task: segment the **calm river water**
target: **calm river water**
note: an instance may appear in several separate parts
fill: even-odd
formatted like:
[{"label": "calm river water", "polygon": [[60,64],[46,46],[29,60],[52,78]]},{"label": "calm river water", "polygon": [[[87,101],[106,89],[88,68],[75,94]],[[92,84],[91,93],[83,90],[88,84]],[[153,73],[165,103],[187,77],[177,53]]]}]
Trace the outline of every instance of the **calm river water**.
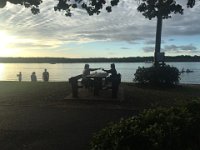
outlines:
[{"label": "calm river water", "polygon": [[[66,63],[60,64],[34,63],[27,63],[29,64],[21,63],[0,63],[0,81],[18,81],[17,74],[22,71],[22,81],[30,81],[30,76],[32,72],[36,72],[37,77],[38,81],[42,81],[42,73],[46,67],[50,75],[50,82],[57,81],[68,81],[69,78],[76,75],[81,74],[84,66],[84,63]],[[185,73],[181,74],[181,78],[180,83],[200,84],[200,62],[177,62],[175,63],[166,63],[168,64],[177,67],[180,71],[182,68],[192,70],[195,72],[189,73]],[[123,82],[132,82],[134,77],[134,74],[137,68],[140,66],[148,67],[152,65],[151,63],[115,63],[118,73],[121,73]],[[90,63],[90,67],[92,68],[101,67],[105,69],[109,69],[110,67],[110,63]],[[101,72],[101,70],[100,70],[96,72]]]}]

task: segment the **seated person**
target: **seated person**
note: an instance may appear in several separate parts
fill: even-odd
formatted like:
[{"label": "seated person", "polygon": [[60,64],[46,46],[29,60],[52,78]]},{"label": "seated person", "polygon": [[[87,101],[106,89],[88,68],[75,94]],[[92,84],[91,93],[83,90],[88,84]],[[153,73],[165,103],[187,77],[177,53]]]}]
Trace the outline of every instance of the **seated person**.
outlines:
[{"label": "seated person", "polygon": [[37,81],[37,77],[35,72],[34,71],[31,75],[31,80],[32,82],[36,82]]},{"label": "seated person", "polygon": [[89,76],[91,71],[95,71],[101,68],[91,68],[90,69],[89,64],[85,64],[84,69],[82,75],[82,82],[81,80],[82,84],[84,84],[86,88],[92,86],[92,82],[94,82],[90,79],[86,78],[88,74]]},{"label": "seated person", "polygon": [[104,71],[109,74],[111,75],[105,79],[105,86],[108,82],[112,82],[112,79],[116,77],[117,76],[117,72],[115,68],[115,64],[111,64],[111,67],[110,65],[111,69],[109,70],[101,69]]}]

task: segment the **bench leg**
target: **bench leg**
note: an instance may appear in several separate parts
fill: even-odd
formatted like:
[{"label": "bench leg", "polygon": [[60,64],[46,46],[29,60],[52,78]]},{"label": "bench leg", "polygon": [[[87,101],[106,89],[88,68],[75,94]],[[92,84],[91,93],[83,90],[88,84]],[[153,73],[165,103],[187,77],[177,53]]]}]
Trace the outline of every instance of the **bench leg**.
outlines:
[{"label": "bench leg", "polygon": [[117,98],[118,92],[118,87],[119,86],[115,85],[113,86],[112,87],[112,98]]},{"label": "bench leg", "polygon": [[78,83],[73,83],[72,86],[72,97],[77,98],[78,96]]},{"label": "bench leg", "polygon": [[97,96],[99,95],[99,91],[102,87],[102,79],[100,78],[95,78],[94,81],[94,95]]}]

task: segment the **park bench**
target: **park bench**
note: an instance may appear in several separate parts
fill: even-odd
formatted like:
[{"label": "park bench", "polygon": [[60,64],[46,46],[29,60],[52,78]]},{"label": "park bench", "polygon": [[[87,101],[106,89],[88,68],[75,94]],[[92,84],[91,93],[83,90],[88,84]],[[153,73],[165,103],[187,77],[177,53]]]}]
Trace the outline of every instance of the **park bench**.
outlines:
[{"label": "park bench", "polygon": [[[77,81],[80,79],[82,79],[82,75],[83,74],[79,75],[69,78],[69,83],[71,84],[72,90],[72,96],[75,98],[79,97],[78,96],[78,88],[83,88],[83,85],[79,83],[82,83]],[[111,84],[108,88],[108,89],[112,89],[112,98],[117,98],[119,86],[121,82],[121,74],[117,74],[117,76],[112,79]],[[96,95],[98,94],[93,93]],[[97,86],[96,83],[95,86]]]},{"label": "park bench", "polygon": [[82,88],[84,86],[82,85],[77,81],[82,78],[82,74],[80,75],[79,75],[69,78],[69,83],[71,84],[72,90],[72,96],[74,97],[78,97],[78,88]]}]

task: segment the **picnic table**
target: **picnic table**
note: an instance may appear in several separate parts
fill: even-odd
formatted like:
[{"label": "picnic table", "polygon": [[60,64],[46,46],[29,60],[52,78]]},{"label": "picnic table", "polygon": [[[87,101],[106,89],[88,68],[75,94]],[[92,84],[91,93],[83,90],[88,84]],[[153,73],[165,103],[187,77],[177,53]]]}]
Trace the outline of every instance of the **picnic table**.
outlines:
[{"label": "picnic table", "polygon": [[102,88],[103,83],[103,79],[105,79],[108,75],[108,73],[96,72],[94,73],[93,73],[89,75],[88,75],[85,77],[93,80],[94,80],[94,94],[95,96],[99,94],[99,90],[103,89]]},{"label": "picnic table", "polygon": [[[92,88],[93,87],[94,96],[98,96],[99,95],[99,91],[102,89],[103,83],[103,79],[105,79],[108,75],[108,73],[101,73],[103,72],[97,73],[97,72],[86,76],[86,78],[90,79],[90,81],[91,79],[93,84]],[[75,98],[79,97],[78,96],[78,90],[79,88],[83,88],[85,86],[78,84],[79,82],[78,80],[82,79],[82,74],[79,75],[75,76],[74,76],[70,78],[69,79],[69,83],[71,84],[72,90],[72,96]],[[121,74],[117,74],[116,77],[113,78],[111,82],[111,86],[106,88],[107,89],[112,89],[112,98],[117,98],[118,91],[119,85],[121,82]]]}]

